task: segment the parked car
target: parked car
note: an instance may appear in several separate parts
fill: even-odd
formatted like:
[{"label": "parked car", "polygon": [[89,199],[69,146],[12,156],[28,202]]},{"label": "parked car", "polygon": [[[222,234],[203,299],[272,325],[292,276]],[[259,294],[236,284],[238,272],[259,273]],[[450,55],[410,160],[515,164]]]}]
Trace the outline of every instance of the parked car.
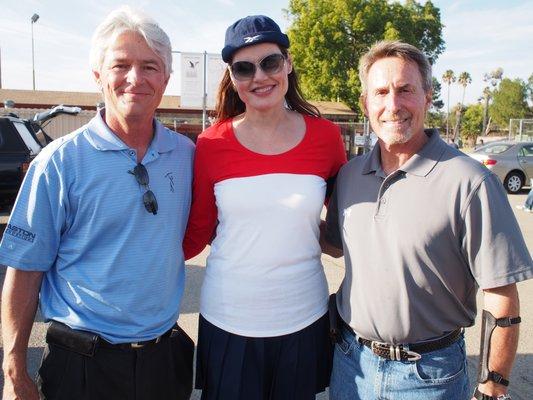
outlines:
[{"label": "parked car", "polygon": [[22,119],[14,114],[10,113],[0,117],[0,209],[4,208],[8,208],[13,204],[29,164],[42,149],[45,146],[52,140],[43,130],[43,123],[61,114],[77,115],[81,110],[79,107],[68,107],[61,105],[53,108],[42,113],[36,114],[32,120]]},{"label": "parked car", "polygon": [[533,177],[533,142],[498,141],[486,145],[477,149],[468,155],[479,161],[496,174],[502,181],[504,186],[508,193],[514,194],[519,192],[523,186],[528,184]]}]

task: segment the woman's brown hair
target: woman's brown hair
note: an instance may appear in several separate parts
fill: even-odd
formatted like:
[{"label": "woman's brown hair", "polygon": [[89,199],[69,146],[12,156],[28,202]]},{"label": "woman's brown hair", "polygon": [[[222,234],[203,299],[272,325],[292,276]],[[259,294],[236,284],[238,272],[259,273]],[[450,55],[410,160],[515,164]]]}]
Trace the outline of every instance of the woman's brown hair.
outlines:
[{"label": "woman's brown hair", "polygon": [[[216,107],[215,108],[215,116],[218,122],[242,114],[247,109],[234,88],[230,76],[229,69],[226,68],[218,90]],[[304,114],[312,116],[320,117],[321,115],[317,107],[314,106],[304,99],[299,86],[296,72],[294,66],[291,72],[288,76],[288,89],[285,98],[286,104],[288,109]],[[280,47],[280,50],[285,57],[288,58],[288,50]]]}]

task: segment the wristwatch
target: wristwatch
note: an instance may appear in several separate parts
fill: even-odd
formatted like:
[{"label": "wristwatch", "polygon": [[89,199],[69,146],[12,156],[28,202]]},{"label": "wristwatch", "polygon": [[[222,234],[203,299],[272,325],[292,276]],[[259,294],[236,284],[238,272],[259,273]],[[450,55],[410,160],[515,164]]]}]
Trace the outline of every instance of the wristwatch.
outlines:
[{"label": "wristwatch", "polygon": [[485,394],[481,392],[476,388],[473,397],[478,400],[512,400],[510,395],[509,394],[505,394],[496,396],[492,396]]}]

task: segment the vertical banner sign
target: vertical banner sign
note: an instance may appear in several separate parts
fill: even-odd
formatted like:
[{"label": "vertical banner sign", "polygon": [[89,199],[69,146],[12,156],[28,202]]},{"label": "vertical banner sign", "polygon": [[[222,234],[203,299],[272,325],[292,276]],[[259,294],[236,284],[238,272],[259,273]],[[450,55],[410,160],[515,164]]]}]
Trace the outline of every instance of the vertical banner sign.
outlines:
[{"label": "vertical banner sign", "polygon": [[203,105],[203,53],[185,53],[181,52],[181,107],[197,107],[201,108]]},{"label": "vertical banner sign", "polygon": [[227,65],[224,63],[220,54],[208,54],[207,57],[207,108],[214,109],[216,103],[216,99],[220,82],[221,82],[224,71]]}]

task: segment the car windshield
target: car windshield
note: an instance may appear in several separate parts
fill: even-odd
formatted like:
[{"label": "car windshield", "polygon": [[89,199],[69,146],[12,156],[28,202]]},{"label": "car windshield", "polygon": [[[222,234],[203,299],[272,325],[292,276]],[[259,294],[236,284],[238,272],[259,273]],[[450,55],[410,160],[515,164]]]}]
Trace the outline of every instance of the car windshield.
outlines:
[{"label": "car windshield", "polygon": [[488,154],[499,154],[504,152],[514,145],[510,144],[496,143],[498,144],[491,144],[487,145],[482,148],[479,149],[475,152],[480,152]]}]

